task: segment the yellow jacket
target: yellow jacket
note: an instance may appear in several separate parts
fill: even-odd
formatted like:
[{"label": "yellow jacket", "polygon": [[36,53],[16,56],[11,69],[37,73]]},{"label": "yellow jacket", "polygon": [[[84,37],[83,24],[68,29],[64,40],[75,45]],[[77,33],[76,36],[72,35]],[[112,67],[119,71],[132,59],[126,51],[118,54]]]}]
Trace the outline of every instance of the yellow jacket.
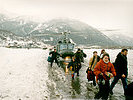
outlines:
[{"label": "yellow jacket", "polygon": [[[90,58],[90,60],[89,60],[89,68],[91,68],[92,71],[94,71],[95,66],[97,63],[98,62],[98,58],[99,56],[95,57],[94,62],[93,61],[94,56],[92,58]],[[99,60],[101,60],[99,59]],[[92,63],[93,63],[93,64]],[[92,65],[92,66],[91,65]]]}]

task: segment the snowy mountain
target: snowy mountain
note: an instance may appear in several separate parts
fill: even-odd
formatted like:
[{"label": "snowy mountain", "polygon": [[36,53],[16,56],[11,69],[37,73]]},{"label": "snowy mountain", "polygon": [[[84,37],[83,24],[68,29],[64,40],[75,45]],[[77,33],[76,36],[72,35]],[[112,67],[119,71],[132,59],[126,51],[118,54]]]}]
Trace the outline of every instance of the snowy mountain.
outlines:
[{"label": "snowy mountain", "polygon": [[1,30],[5,30],[10,31],[16,34],[17,35],[21,36],[25,36],[29,35],[34,38],[44,41],[47,44],[55,45],[56,44],[58,39],[64,37],[57,34],[65,31],[69,31],[71,33],[69,36],[76,44],[80,45],[91,46],[95,45],[102,46],[115,46],[119,44],[117,44],[105,35],[96,29],[84,23],[77,20],[69,19],[55,19],[42,23],[37,23],[32,21],[26,20],[25,19],[27,18],[19,17],[13,18],[9,18],[3,15],[1,15],[0,18],[1,18],[0,23],[0,28]]},{"label": "snowy mountain", "polygon": [[41,41],[30,38],[18,36],[15,34],[9,31],[4,30],[0,30],[0,48],[1,46],[12,48],[10,47],[17,48],[21,48],[19,47],[24,48],[39,48],[46,49],[47,47],[48,46]]},{"label": "snowy mountain", "polygon": [[19,38],[19,36],[17,36],[13,33],[9,31],[4,30],[0,30],[0,40],[2,41],[10,39],[11,40],[18,40]]},{"label": "snowy mountain", "polygon": [[116,43],[121,45],[124,46],[133,46],[133,38],[131,37],[120,34],[116,34],[114,35],[110,35],[110,38],[114,41],[116,41]]},{"label": "snowy mountain", "polygon": [[49,38],[50,40],[50,37],[54,38],[53,42],[54,41],[57,41],[59,37],[59,36],[54,35],[52,34],[57,34],[62,32],[67,31],[71,33],[69,36],[76,44],[81,45],[89,45],[87,46],[96,45],[104,46],[107,45],[111,46],[116,44],[110,39],[99,31],[97,29],[93,28],[90,26],[82,22],[76,20],[68,19],[54,19],[52,20],[47,22],[40,25],[37,26],[39,27],[35,27],[37,28],[33,30],[31,34],[34,36],[34,35],[41,34],[46,34],[46,33],[51,35],[52,36],[40,36],[40,38],[45,38],[45,39]]},{"label": "snowy mountain", "polygon": [[16,35],[23,36],[27,35],[30,31],[34,29],[37,25],[36,23],[25,19],[26,18],[20,17],[10,18],[6,16],[2,15],[0,15],[0,28],[1,30],[5,30],[10,31],[16,34]]}]

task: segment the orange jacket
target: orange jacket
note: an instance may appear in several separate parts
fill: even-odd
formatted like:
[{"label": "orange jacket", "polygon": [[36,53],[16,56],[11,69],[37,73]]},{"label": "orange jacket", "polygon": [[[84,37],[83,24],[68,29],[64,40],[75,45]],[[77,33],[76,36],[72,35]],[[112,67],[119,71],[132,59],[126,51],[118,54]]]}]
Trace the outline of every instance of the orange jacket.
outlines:
[{"label": "orange jacket", "polygon": [[96,82],[98,80],[100,73],[103,73],[103,76],[104,80],[109,80],[110,78],[104,74],[106,73],[104,72],[109,72],[113,74],[113,76],[117,76],[116,75],[115,69],[112,63],[111,62],[107,63],[106,63],[101,59],[96,65],[94,69],[94,73],[96,76]]}]

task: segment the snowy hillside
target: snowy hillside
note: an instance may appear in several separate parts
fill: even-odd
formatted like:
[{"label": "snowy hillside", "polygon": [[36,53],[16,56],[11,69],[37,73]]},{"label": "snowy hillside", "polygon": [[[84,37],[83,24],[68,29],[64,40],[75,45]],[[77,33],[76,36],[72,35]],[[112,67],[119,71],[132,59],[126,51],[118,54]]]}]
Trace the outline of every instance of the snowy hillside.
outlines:
[{"label": "snowy hillside", "polygon": [[[44,34],[44,37],[37,37],[40,38],[50,38],[50,37],[54,38],[55,42],[58,38],[59,40],[59,36],[56,36],[56,34],[63,32],[70,32],[71,34],[69,36],[76,44],[81,45],[91,46],[94,45],[106,46],[109,45],[107,46],[117,45],[117,44],[105,35],[96,29],[84,23],[77,20],[69,19],[54,19],[52,20],[47,22],[43,24],[41,24],[43,25],[37,28],[40,30],[34,30],[32,33],[33,36],[42,33],[40,34]],[[45,36],[45,33],[49,33],[51,35],[49,36]],[[53,34],[54,32],[54,36]]]},{"label": "snowy hillside", "polygon": [[38,40],[36,40],[30,37],[26,37],[18,36],[15,34],[9,31],[4,30],[0,30],[0,47],[6,47],[11,48],[9,47],[14,48],[39,48],[46,49],[48,45],[44,44],[42,41]]},{"label": "snowy hillside", "polygon": [[29,32],[34,29],[37,25],[36,23],[31,21],[24,17],[19,17],[11,18],[4,15],[0,14],[0,29],[2,30],[6,30],[16,34],[17,35],[21,36],[25,36],[28,35]]},{"label": "snowy hillside", "polygon": [[116,41],[116,43],[121,45],[124,46],[133,46],[133,38],[131,37],[120,34],[114,34],[116,35],[111,35],[110,38],[114,41]]},{"label": "snowy hillside", "polygon": [[[17,17],[11,18],[2,14],[0,14],[0,30],[3,30],[8,31],[15,34],[15,35],[23,37],[29,37],[42,41],[46,44],[51,45],[55,45],[60,38],[62,38],[64,37],[60,35],[57,33],[65,32],[69,32],[71,33],[69,36],[73,42],[77,44],[78,46],[81,45],[86,47],[87,46],[96,46],[111,47],[118,46],[116,47],[123,46],[133,46],[133,42],[132,44],[133,39],[124,35],[121,35],[119,31],[121,30],[98,30],[92,27],[87,24],[77,20],[64,18],[56,19],[51,20],[43,22],[37,22],[31,21],[31,19],[27,17],[23,16],[19,16]],[[115,31],[117,33],[119,32],[119,33],[114,35]]]},{"label": "snowy hillside", "polygon": [[[62,36],[57,35],[55,34],[63,32],[68,31],[71,33],[70,36],[71,38],[76,44],[81,45],[91,46],[94,45],[106,46],[110,46],[119,45],[117,44],[105,35],[96,29],[84,23],[77,20],[69,19],[54,19],[46,22],[42,22],[40,23],[34,22],[29,20],[24,17],[9,18],[3,15],[1,15],[0,25],[0,29],[10,31],[16,34],[16,35],[23,36],[31,36],[34,38],[38,38],[36,39],[43,40],[47,44],[55,45],[57,40]],[[52,42],[51,39],[51,38],[53,38]],[[45,41],[46,40],[48,40],[50,41]]]}]

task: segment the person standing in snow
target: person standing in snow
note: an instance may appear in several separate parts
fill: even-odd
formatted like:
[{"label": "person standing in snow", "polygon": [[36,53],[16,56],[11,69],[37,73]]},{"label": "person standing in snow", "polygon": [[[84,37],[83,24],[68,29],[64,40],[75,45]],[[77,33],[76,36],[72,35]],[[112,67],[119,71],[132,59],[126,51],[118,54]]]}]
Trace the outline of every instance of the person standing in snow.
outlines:
[{"label": "person standing in snow", "polygon": [[102,49],[101,51],[100,58],[102,58],[102,56],[106,53],[105,50],[106,49]]},{"label": "person standing in snow", "polygon": [[48,54],[51,55],[51,67],[52,67],[54,60],[56,62],[59,67],[60,67],[59,64],[58,60],[57,59],[58,55],[59,57],[60,55],[56,50],[55,48],[54,51],[52,51]]},{"label": "person standing in snow", "polygon": [[70,68],[71,72],[72,79],[74,79],[75,73],[77,72],[77,68],[78,66],[76,60],[75,62],[75,57],[72,57],[72,61],[69,63],[67,68]]},{"label": "person standing in snow", "polygon": [[77,67],[77,76],[79,76],[79,70],[80,70],[82,66],[81,67],[82,58],[82,54],[81,49],[78,49],[74,56],[75,56],[75,60],[76,60],[78,66]]},{"label": "person standing in snow", "polygon": [[89,66],[86,72],[89,73],[87,72],[91,70],[93,75],[93,85],[96,86],[96,84],[94,72],[93,72],[95,67],[98,62],[99,62],[100,58],[97,54],[97,51],[95,51],[93,52],[93,56],[94,57],[90,58],[89,62]]},{"label": "person standing in snow", "polygon": [[86,59],[87,55],[82,51],[84,50],[81,50],[81,58],[82,56],[81,61],[82,62],[84,63],[84,56]]},{"label": "person standing in snow", "polygon": [[128,50],[126,49],[122,49],[122,50],[117,56],[116,60],[115,61],[115,65],[114,63],[116,71],[116,76],[115,76],[113,81],[110,87],[110,94],[113,94],[113,91],[112,91],[114,87],[120,78],[122,81],[122,82],[124,90],[124,94],[127,92],[125,92],[127,88],[127,80],[128,72],[127,63],[128,65],[127,58]]},{"label": "person standing in snow", "polygon": [[94,69],[94,73],[96,76],[96,82],[97,82],[99,87],[99,91],[95,96],[95,97],[93,98],[98,99],[102,98],[103,100],[107,100],[109,95],[110,85],[109,81],[112,77],[116,76],[116,74],[115,69],[113,65],[110,61],[109,54],[104,54],[102,58],[96,65]]}]

